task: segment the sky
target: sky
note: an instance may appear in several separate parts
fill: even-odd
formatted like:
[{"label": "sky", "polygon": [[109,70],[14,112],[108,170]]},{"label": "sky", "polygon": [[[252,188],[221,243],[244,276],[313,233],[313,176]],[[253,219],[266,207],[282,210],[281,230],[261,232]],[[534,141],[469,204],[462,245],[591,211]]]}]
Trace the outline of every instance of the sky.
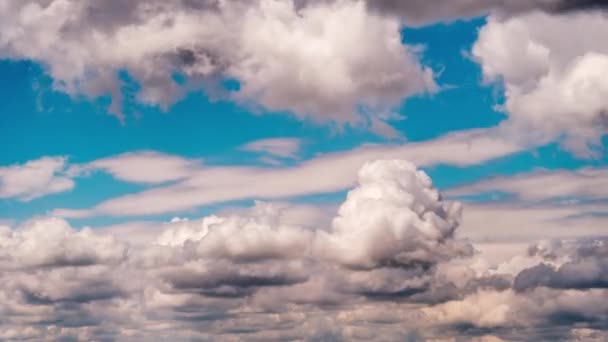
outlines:
[{"label": "sky", "polygon": [[86,0],[4,0],[0,10],[0,340],[99,341],[339,341],[604,341],[608,339],[608,158],[608,42],[608,13],[604,1],[534,0],[526,1],[466,0],[408,1],[384,0]]}]

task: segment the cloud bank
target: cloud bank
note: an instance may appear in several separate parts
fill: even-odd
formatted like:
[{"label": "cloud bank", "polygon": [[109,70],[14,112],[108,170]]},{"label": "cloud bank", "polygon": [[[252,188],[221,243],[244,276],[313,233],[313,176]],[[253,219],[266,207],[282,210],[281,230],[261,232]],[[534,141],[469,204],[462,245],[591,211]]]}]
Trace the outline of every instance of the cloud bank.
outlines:
[{"label": "cloud bank", "polygon": [[[53,213],[62,217],[82,217],[100,215],[131,216],[181,212],[209,204],[246,199],[258,199],[273,200],[313,194],[328,193],[346,190],[355,183],[358,168],[369,160],[384,158],[406,158],[420,165],[428,166],[442,164],[462,166],[473,165],[520,151],[522,147],[504,140],[494,130],[469,130],[449,134],[433,140],[399,145],[365,145],[350,151],[327,153],[291,166],[267,167],[205,165],[193,160],[147,151],[110,157],[79,166],[74,167],[75,170],[104,171],[121,180],[139,183],[149,183],[151,176],[167,180],[168,175],[174,175],[177,181],[106,200],[93,208],[80,210],[58,209]],[[163,169],[163,173],[149,171]]]},{"label": "cloud bank", "polygon": [[135,98],[141,103],[167,108],[191,91],[203,91],[212,98],[229,99],[260,113],[270,112],[289,113],[300,119],[342,127],[346,125],[367,129],[388,137],[399,136],[389,121],[402,117],[396,111],[406,98],[440,90],[434,70],[420,62],[420,47],[404,45],[400,32],[403,25],[422,25],[484,15],[489,16],[472,50],[472,55],[480,64],[487,80],[504,82],[506,100],[503,106],[515,136],[526,141],[562,140],[565,146],[576,153],[589,155],[606,132],[606,84],[600,75],[607,73],[606,46],[602,43],[607,31],[605,1],[535,0],[531,1],[475,0],[436,1],[352,0],[221,0],[143,1],[9,0],[0,5],[0,58],[34,61],[42,65],[54,80],[54,87],[75,96],[84,95],[93,99],[110,94],[112,100],[109,111],[123,119],[124,85],[133,80],[140,85]]},{"label": "cloud bank", "polygon": [[285,340],[366,340],[380,336],[389,340],[423,340],[456,336],[471,340],[564,339],[607,336],[604,330],[608,309],[603,300],[606,295],[606,241],[601,239],[576,240],[535,245],[525,253],[492,269],[486,265],[470,243],[456,234],[461,221],[461,205],[443,200],[427,175],[404,160],[382,160],[365,164],[359,172],[357,185],[349,194],[333,219],[320,226],[306,210],[291,210],[289,206],[261,203],[244,212],[206,217],[195,221],[173,220],[152,239],[137,244],[128,230],[75,230],[59,218],[39,218],[16,228],[0,228],[0,284],[0,337],[5,340],[22,339],[130,340],[155,339],[190,340]]}]

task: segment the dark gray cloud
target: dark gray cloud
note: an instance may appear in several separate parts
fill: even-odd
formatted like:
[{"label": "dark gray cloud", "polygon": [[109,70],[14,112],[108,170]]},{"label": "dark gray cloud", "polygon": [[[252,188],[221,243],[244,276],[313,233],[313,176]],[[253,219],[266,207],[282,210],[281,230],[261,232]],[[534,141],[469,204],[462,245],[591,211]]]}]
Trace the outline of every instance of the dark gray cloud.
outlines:
[{"label": "dark gray cloud", "polygon": [[565,255],[572,259],[556,267],[549,264],[543,263],[524,270],[517,275],[514,282],[514,289],[522,291],[542,286],[551,288],[562,289],[601,289],[608,288],[608,245],[604,239],[596,240],[584,240],[576,244],[557,245],[548,250],[539,250],[537,246],[530,251],[535,254],[537,253],[544,256],[549,260],[554,260]]},{"label": "dark gray cloud", "polygon": [[549,10],[556,12],[564,12],[586,10],[602,10],[608,8],[608,2],[604,0],[561,0]]}]

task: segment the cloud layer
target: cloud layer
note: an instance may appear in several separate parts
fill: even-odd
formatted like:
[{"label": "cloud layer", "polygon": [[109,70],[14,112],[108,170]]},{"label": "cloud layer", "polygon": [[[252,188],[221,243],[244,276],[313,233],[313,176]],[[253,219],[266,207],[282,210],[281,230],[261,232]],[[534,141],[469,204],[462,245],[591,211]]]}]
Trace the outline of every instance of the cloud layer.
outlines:
[{"label": "cloud layer", "polygon": [[606,336],[602,327],[608,314],[608,306],[602,305],[605,295],[606,241],[601,239],[577,240],[535,245],[519,257],[489,269],[470,243],[456,236],[461,219],[461,205],[443,200],[426,175],[404,160],[387,160],[368,163],[359,171],[357,184],[332,220],[320,225],[311,210],[262,202],[247,211],[207,217],[194,221],[175,220],[144,243],[132,231],[117,229],[97,231],[72,229],[65,221],[55,218],[39,218],[14,229],[0,228],[0,284],[1,339],[139,340],[148,338],[180,340],[269,340],[292,339],[329,340],[368,340],[380,334],[388,340],[416,340],[457,336],[472,340],[553,339],[566,339],[581,336]]},{"label": "cloud layer", "polygon": [[[324,154],[289,167],[205,166],[196,161],[153,152],[133,153],[111,157],[73,168],[75,170],[99,170],[108,172],[118,179],[138,183],[150,183],[151,177],[163,179],[175,176],[176,182],[107,200],[90,209],[79,210],[59,209],[54,213],[63,217],[80,217],[100,215],[131,216],[181,212],[209,204],[246,199],[280,199],[313,194],[328,193],[346,190],[354,184],[358,168],[368,160],[383,158],[406,158],[420,165],[428,166],[440,164],[463,166],[476,164],[520,151],[520,146],[505,141],[492,130],[470,130],[449,134],[433,140],[399,145],[367,145],[345,152],[336,152]],[[163,173],[149,171],[163,169]],[[158,168],[150,166],[158,164]]]},{"label": "cloud layer", "polygon": [[472,52],[488,80],[504,82],[506,101],[503,107],[517,136],[534,142],[561,139],[569,149],[581,154],[589,154],[589,145],[597,145],[606,130],[606,84],[600,76],[607,72],[606,47],[602,39],[606,34],[606,12],[597,10],[607,7],[603,1],[536,0],[532,1],[472,0],[439,1],[347,0],[278,0],[232,1],[223,0],[143,1],[9,0],[0,7],[0,58],[27,59],[40,63],[52,77],[56,88],[73,95],[85,95],[91,98],[108,95],[112,97],[111,112],[123,119],[124,85],[132,80],[140,84],[136,96],[138,102],[167,108],[189,92],[203,91],[212,98],[227,98],[258,112],[287,112],[301,119],[343,126],[363,127],[385,136],[394,137],[400,134],[390,126],[390,121],[401,117],[395,111],[406,97],[439,91],[434,71],[420,62],[419,48],[403,45],[401,34],[402,25],[424,25],[441,21],[489,15]]}]

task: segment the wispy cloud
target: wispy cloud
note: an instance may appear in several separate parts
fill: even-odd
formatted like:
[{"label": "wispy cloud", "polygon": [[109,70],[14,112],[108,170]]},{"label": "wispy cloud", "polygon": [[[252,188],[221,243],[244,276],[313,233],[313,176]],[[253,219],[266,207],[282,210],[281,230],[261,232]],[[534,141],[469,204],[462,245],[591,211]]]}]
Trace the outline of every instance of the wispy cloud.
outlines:
[{"label": "wispy cloud", "polygon": [[67,173],[67,158],[63,157],[44,157],[36,160],[29,161],[23,164],[16,164],[4,167],[0,167],[0,198],[16,198],[22,201],[28,201],[45,195],[69,191],[74,187],[75,183]]},{"label": "wispy cloud", "polygon": [[264,139],[253,141],[242,146],[241,150],[262,154],[268,156],[280,157],[281,158],[294,159],[298,157],[298,153],[302,146],[302,140],[297,138],[270,138],[268,139]]},{"label": "wispy cloud", "polygon": [[[240,166],[203,166],[191,169],[185,179],[175,183],[108,200],[91,209],[80,210],[58,209],[55,214],[65,217],[80,217],[96,215],[128,216],[167,213],[184,211],[208,204],[241,199],[278,199],[304,195],[335,192],[347,189],[355,182],[357,169],[368,160],[383,158],[406,158],[421,166],[444,164],[463,166],[471,165],[517,152],[521,148],[493,135],[491,130],[473,130],[454,133],[429,141],[399,145],[367,145],[349,151],[330,153],[302,162],[295,166],[267,168]],[[127,160],[121,159],[126,162],[121,167],[128,169]],[[139,177],[146,177],[144,172]]]},{"label": "wispy cloud", "polygon": [[484,179],[475,183],[451,189],[446,192],[449,196],[466,196],[497,191],[513,195],[519,200],[531,202],[546,200],[583,200],[608,199],[608,168],[584,168],[571,171],[566,170],[542,171],[509,176]]},{"label": "wispy cloud", "polygon": [[[357,183],[335,214],[317,221],[319,211],[312,208],[293,208],[286,204],[259,203],[249,210],[208,216],[197,220],[178,220],[163,224],[131,223],[98,230],[73,228],[58,218],[38,218],[14,229],[0,227],[0,310],[9,313],[0,323],[1,339],[23,338],[128,339],[172,338],[178,340],[215,338],[272,340],[309,338],[350,340],[375,337],[381,324],[382,334],[392,340],[464,337],[506,340],[564,338],[571,336],[607,336],[596,322],[608,314],[605,270],[608,263],[605,237],[560,239],[534,244],[514,257],[490,267],[484,254],[473,254],[477,246],[466,239],[467,231],[459,232],[462,205],[443,200],[427,175],[404,160],[368,162],[358,173]],[[491,214],[482,220],[490,228],[498,219]]]}]

